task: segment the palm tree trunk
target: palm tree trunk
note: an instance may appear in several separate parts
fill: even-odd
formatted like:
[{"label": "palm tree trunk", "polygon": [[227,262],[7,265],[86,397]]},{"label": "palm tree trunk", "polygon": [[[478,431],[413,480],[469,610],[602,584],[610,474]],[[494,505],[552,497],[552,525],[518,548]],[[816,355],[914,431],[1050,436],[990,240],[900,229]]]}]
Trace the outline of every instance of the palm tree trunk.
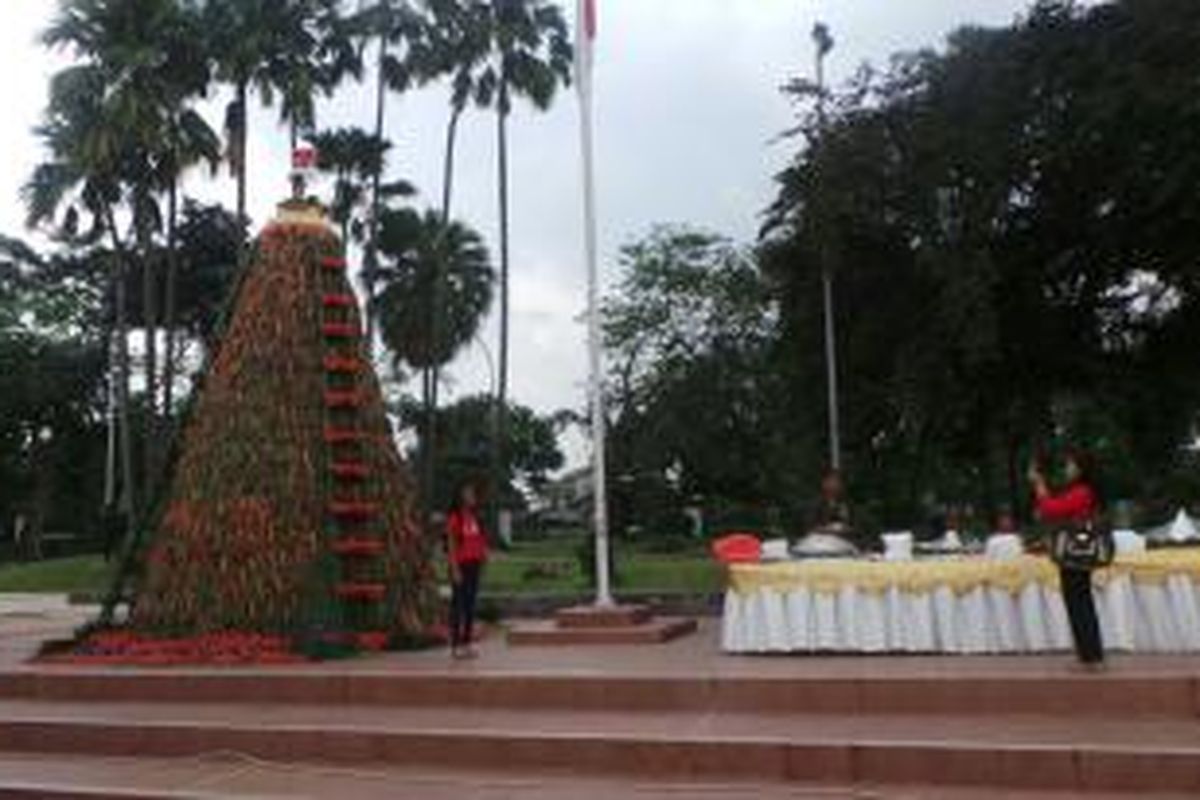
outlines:
[{"label": "palm tree trunk", "polygon": [[[430,381],[430,396],[426,410],[428,422],[427,428],[426,477],[426,488],[432,504],[436,502],[437,490],[435,459],[437,444],[437,420],[436,415],[439,403],[440,363],[433,363]],[[456,132],[462,109],[455,107],[452,112],[447,128],[443,178],[443,190],[441,215],[442,227],[439,235],[445,237],[449,225],[453,181]],[[444,248],[440,246],[436,249],[432,309],[431,339],[434,343],[435,352],[440,341],[443,310],[444,282],[442,272],[443,263],[441,258]]]},{"label": "palm tree trunk", "polygon": [[462,112],[462,108],[454,108],[447,127],[443,176],[443,188],[441,213],[443,226],[448,226],[450,219],[451,203],[455,161],[455,149],[457,128]]},{"label": "palm tree trunk", "polygon": [[248,112],[248,81],[242,81],[237,84],[236,91],[237,102],[240,112],[241,119],[236,135],[238,139],[237,188],[237,209],[239,221],[245,220],[247,212],[247,172]]},{"label": "palm tree trunk", "polygon": [[114,273],[115,293],[117,376],[116,388],[118,413],[118,424],[121,470],[121,485],[120,510],[124,513],[126,526],[126,542],[131,544],[136,534],[136,499],[134,477],[134,466],[129,401],[130,363],[128,341],[128,320],[127,283],[128,254],[121,240],[111,208],[106,210],[106,220],[116,256]]},{"label": "palm tree trunk", "polygon": [[[371,178],[371,193],[370,220],[364,260],[364,287],[366,296],[365,313],[365,331],[368,353],[374,363],[374,347],[376,324],[376,315],[373,301],[378,257],[377,243],[379,227],[378,223],[381,211],[381,182],[384,165],[381,157],[378,162],[378,166]],[[375,132],[376,142],[382,142],[384,133],[387,88],[384,76],[385,64],[388,51],[387,34],[380,35],[380,47],[377,71]]]},{"label": "palm tree trunk", "polygon": [[[507,426],[507,406],[509,339],[509,225],[507,128],[508,98],[507,79],[502,67],[501,71],[498,121],[497,125],[498,145],[498,170],[500,249],[500,333],[498,367],[497,407],[493,434],[491,463],[493,500],[498,513],[503,488],[501,470],[504,460],[504,445]],[[500,523],[497,517],[494,524]]]},{"label": "palm tree trunk", "polygon": [[433,427],[432,386],[433,370],[429,365],[421,368],[422,386],[423,432],[421,446],[421,463],[420,486],[422,518],[423,524],[430,525],[434,504],[432,489],[433,457]]},{"label": "palm tree trunk", "polygon": [[176,246],[176,236],[178,205],[178,179],[173,176],[168,193],[167,243],[167,256],[168,260],[165,293],[165,358],[163,381],[163,413],[165,419],[169,420],[173,417],[174,385],[177,367],[176,344],[177,302],[177,290],[179,263],[179,256]]},{"label": "palm tree trunk", "polygon": [[[152,486],[157,472],[158,434],[157,425],[158,411],[157,338],[158,304],[157,300],[156,261],[150,229],[145,218],[150,201],[148,195],[144,195],[137,204],[137,213],[140,218],[137,222],[138,247],[142,258],[142,284],[143,348],[145,352],[145,404],[143,426],[143,478],[148,488]],[[147,494],[154,493],[151,487]]]},{"label": "palm tree trunk", "polygon": [[[117,412],[116,383],[118,379],[115,335],[110,332],[106,342],[107,366],[106,414],[105,412],[106,435],[105,474],[103,496],[103,507],[106,513],[111,513],[116,506],[117,466]],[[116,270],[113,269],[113,289],[115,294]]]}]

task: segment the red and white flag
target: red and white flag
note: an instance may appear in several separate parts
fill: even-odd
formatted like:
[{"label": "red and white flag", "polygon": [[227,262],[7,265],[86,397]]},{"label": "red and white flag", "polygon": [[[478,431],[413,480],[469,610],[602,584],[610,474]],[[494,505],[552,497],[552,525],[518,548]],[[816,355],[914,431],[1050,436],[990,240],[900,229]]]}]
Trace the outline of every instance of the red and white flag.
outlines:
[{"label": "red and white flag", "polygon": [[585,95],[591,94],[592,72],[594,60],[594,51],[597,34],[597,0],[577,0],[577,31],[576,36],[577,58],[577,81],[579,89]]}]

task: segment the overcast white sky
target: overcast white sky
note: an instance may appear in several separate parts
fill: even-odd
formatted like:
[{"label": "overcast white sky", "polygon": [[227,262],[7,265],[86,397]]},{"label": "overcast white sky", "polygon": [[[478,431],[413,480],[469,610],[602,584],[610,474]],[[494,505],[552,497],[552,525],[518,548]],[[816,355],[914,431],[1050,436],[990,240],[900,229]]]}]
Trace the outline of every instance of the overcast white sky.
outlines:
[{"label": "overcast white sky", "polygon": [[[600,36],[596,70],[598,187],[603,269],[611,282],[617,248],[662,221],[700,225],[748,242],[755,235],[760,213],[773,196],[772,176],[782,167],[793,144],[772,145],[773,138],[792,123],[793,111],[777,89],[784,80],[812,69],[811,26],[819,18],[830,25],[838,44],[827,62],[833,81],[847,77],[863,60],[883,64],[892,52],[942,43],[946,33],[964,23],[1006,24],[1029,5],[1025,0],[599,0]],[[578,321],[584,302],[577,110],[574,92],[565,94],[547,115],[518,110],[511,127],[512,243],[512,397],[541,411],[584,406],[586,366],[583,326]],[[44,107],[47,79],[60,62],[35,42],[57,7],[56,0],[4,0],[5,21],[0,31],[0,203],[0,233],[23,234],[23,210],[17,193],[41,155],[32,131]],[[394,174],[414,181],[423,192],[422,203],[434,203],[439,194],[446,95],[433,88],[391,100],[387,134],[396,144],[390,166]],[[496,242],[494,119],[474,112],[461,126],[455,213]],[[270,109],[252,115],[250,208],[260,224],[286,190],[287,138]],[[349,88],[322,109],[321,126],[370,125],[372,88]],[[488,390],[491,379],[484,349],[473,345],[450,370],[451,395]],[[233,184],[196,175],[189,188],[195,195],[233,205]],[[208,107],[211,124],[219,127],[224,97]],[[494,352],[494,318],[484,335]],[[577,463],[583,451],[572,441],[569,455]],[[571,17],[575,2],[564,2]]]}]

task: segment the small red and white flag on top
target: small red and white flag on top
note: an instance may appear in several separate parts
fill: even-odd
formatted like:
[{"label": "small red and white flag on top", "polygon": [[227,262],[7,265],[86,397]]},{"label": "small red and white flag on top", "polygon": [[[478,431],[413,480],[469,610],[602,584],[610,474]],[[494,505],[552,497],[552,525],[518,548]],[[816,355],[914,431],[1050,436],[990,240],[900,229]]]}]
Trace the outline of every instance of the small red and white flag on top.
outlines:
[{"label": "small red and white flag on top", "polygon": [[596,0],[582,0],[584,8],[583,20],[584,22],[584,32],[589,40],[594,41],[597,33],[597,25]]},{"label": "small red and white flag on top", "polygon": [[577,79],[580,90],[585,93],[590,91],[595,42],[597,35],[598,22],[597,11],[597,0],[577,0],[577,33],[576,37],[577,57]]}]

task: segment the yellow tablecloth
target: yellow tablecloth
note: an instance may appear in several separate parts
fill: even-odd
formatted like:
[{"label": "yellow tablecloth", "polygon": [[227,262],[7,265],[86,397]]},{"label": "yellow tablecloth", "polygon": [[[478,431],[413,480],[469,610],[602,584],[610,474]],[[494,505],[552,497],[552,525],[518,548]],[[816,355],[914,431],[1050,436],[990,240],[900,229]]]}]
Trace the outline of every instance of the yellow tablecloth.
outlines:
[{"label": "yellow tablecloth", "polygon": [[[1046,557],[1025,556],[1011,561],[998,561],[968,557],[957,559],[898,562],[855,560],[822,560],[732,565],[729,570],[729,589],[739,595],[765,590],[784,592],[802,587],[823,594],[835,594],[850,586],[870,593],[882,593],[894,588],[911,593],[926,593],[938,588],[949,588],[960,595],[981,587],[1001,588],[1015,594],[1033,582],[1052,587],[1058,584],[1058,568]],[[1095,573],[1094,581],[1103,586],[1115,575],[1129,575],[1137,584],[1163,584],[1169,576],[1183,574],[1200,583],[1200,548],[1163,550],[1120,557],[1114,565]]]}]

